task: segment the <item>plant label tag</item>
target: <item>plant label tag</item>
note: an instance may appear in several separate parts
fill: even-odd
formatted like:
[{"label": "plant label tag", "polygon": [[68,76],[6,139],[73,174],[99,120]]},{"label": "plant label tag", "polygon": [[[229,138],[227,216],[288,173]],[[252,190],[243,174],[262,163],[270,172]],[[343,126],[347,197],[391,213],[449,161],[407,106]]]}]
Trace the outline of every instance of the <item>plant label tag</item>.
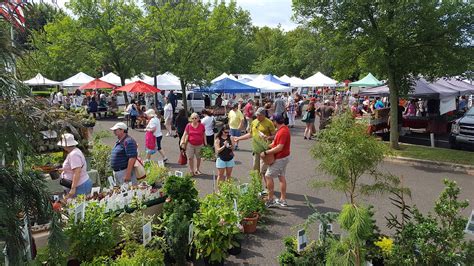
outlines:
[{"label": "plant label tag", "polygon": [[191,244],[193,237],[193,223],[191,223],[189,224],[188,233],[188,244]]},{"label": "plant label tag", "polygon": [[237,201],[234,197],[233,202],[234,206],[234,210],[237,214],[238,211],[238,208]]},{"label": "plant label tag", "polygon": [[326,233],[326,234],[331,233],[333,233],[333,229],[332,224],[328,223],[327,225],[327,229],[326,232],[324,232],[323,225],[321,222],[319,225],[319,239],[321,240],[323,238],[323,234]]},{"label": "plant label tag", "polygon": [[173,174],[170,170],[170,172],[168,172],[168,176],[173,176]]},{"label": "plant label tag", "polygon": [[474,235],[474,210],[472,211],[467,223],[466,227],[465,232],[470,234],[473,235]]},{"label": "plant label tag", "polygon": [[179,171],[175,171],[175,175],[178,177],[183,177],[183,172]]},{"label": "plant label tag", "polygon": [[112,190],[115,185],[116,187],[116,183],[115,180],[113,176],[109,176],[108,178],[109,186]]},{"label": "plant label tag", "polygon": [[307,245],[308,240],[304,229],[300,230],[299,230],[297,234],[297,239],[298,243],[297,250],[299,252],[303,251],[304,249]]},{"label": "plant label tag", "polygon": [[143,245],[145,246],[151,241],[152,235],[152,231],[151,222],[147,222],[142,228],[143,232]]},{"label": "plant label tag", "polygon": [[59,196],[57,195],[53,195],[53,201],[55,201],[55,202],[59,201]]},{"label": "plant label tag", "polygon": [[85,216],[85,202],[83,202],[81,203],[75,207],[75,216],[74,220],[75,224],[79,221],[77,220],[84,220]]},{"label": "plant label tag", "polygon": [[92,196],[96,193],[98,193],[99,195],[101,188],[102,187],[92,187],[91,192],[91,196]]},{"label": "plant label tag", "polygon": [[164,168],[165,166],[164,162],[165,161],[161,160],[157,162],[158,166]]}]

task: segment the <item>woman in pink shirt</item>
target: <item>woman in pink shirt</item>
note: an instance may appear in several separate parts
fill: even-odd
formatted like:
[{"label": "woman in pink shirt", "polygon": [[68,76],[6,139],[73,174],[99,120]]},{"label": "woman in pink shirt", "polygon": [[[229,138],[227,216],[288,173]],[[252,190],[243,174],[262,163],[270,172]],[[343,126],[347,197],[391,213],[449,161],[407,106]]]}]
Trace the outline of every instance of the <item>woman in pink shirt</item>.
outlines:
[{"label": "woman in pink shirt", "polygon": [[71,182],[71,187],[64,187],[67,193],[66,197],[75,197],[78,195],[83,194],[87,195],[90,194],[93,184],[87,173],[87,164],[84,156],[81,150],[76,147],[78,143],[74,138],[73,134],[66,133],[61,136],[61,140],[56,145],[63,147],[67,154],[67,156],[63,164],[61,178],[62,178]]},{"label": "woman in pink shirt", "polygon": [[[180,147],[185,150],[188,158],[189,164],[189,168],[190,172],[193,176],[202,174],[200,171],[200,166],[201,162],[200,151],[203,145],[207,145],[204,125],[200,123],[199,117],[197,113],[193,113],[190,117],[190,123],[186,126],[184,134],[181,141]],[[194,168],[194,158],[196,158],[196,171]]]}]

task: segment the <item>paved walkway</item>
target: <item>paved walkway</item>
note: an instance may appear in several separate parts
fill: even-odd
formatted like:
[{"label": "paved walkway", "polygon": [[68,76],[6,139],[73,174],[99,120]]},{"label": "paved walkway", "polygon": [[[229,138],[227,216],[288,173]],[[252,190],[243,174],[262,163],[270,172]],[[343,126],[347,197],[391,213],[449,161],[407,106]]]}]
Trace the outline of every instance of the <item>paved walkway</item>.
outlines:
[{"label": "paved walkway", "polygon": [[[303,124],[298,124],[296,128],[292,129],[292,144],[291,149],[292,157],[287,170],[288,190],[288,207],[273,209],[266,224],[260,225],[255,235],[246,235],[242,247],[242,253],[236,257],[230,256],[227,262],[238,264],[278,265],[277,257],[283,248],[282,240],[285,236],[294,235],[311,211],[305,204],[305,195],[321,211],[338,211],[346,201],[344,194],[327,189],[313,190],[310,185],[311,180],[324,180],[330,178],[316,168],[317,162],[311,158],[308,151],[315,141],[303,140]],[[412,203],[417,205],[423,212],[432,211],[436,199],[443,188],[442,180],[446,177],[457,181],[462,190],[460,198],[474,202],[474,176],[444,172],[422,167],[415,167],[385,162],[380,164],[380,169],[404,177],[404,182],[412,191]],[[252,161],[250,140],[239,143],[240,150],[235,152],[236,166],[232,174],[242,182],[246,182],[249,172],[252,167]],[[382,231],[386,231],[384,217],[391,211],[396,211],[390,203],[386,196],[375,196],[360,199],[361,202],[374,205],[375,215],[378,224]],[[212,173],[216,170],[213,162],[203,162],[202,171],[204,175],[196,177],[198,190],[202,196],[212,192]],[[178,156],[178,140],[171,137],[164,137],[162,144],[163,148],[170,160],[169,168],[178,170],[187,171],[185,167],[176,164]],[[94,130],[96,131],[109,129],[116,121],[109,121],[99,120]],[[144,133],[136,130],[131,130],[130,134],[136,139],[140,146],[144,147]],[[316,224],[309,236],[310,240],[315,238],[317,231]],[[115,138],[108,138],[103,141],[111,146],[115,142]],[[467,217],[474,208],[473,204],[462,214]],[[276,184],[276,191],[280,186]]]}]

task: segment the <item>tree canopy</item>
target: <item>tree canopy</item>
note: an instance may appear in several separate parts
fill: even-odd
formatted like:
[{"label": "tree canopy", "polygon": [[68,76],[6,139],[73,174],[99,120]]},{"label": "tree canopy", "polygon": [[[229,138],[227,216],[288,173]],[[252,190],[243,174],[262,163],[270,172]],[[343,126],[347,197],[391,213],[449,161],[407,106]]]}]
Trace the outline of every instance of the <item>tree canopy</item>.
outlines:
[{"label": "tree canopy", "polygon": [[[430,77],[437,77],[454,75],[462,73],[471,67],[474,57],[472,42],[473,35],[472,24],[474,6],[468,2],[430,1],[368,1],[364,0],[350,1],[321,1],[293,0],[293,7],[300,22],[304,23],[316,30],[324,41],[331,56],[331,64],[335,69],[334,73],[336,78],[342,79],[351,76],[356,72],[369,70],[387,78],[390,89],[390,103],[398,103],[398,97],[407,93],[413,78],[423,75]],[[392,148],[398,147],[397,112],[397,104],[391,104],[391,118],[390,139]]]}]

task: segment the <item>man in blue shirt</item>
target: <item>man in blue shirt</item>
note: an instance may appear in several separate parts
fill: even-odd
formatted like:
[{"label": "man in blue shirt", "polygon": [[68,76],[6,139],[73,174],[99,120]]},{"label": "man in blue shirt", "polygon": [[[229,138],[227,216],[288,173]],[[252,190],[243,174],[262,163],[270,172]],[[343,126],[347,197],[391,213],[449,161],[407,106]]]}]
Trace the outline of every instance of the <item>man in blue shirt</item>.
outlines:
[{"label": "man in blue shirt", "polygon": [[133,185],[137,184],[137,178],[134,172],[134,165],[138,155],[137,148],[137,143],[132,137],[128,135],[128,128],[125,123],[120,122],[117,123],[111,128],[118,139],[115,145],[112,150],[111,159],[111,167],[113,171],[116,182],[120,185],[131,181]]},{"label": "man in blue shirt", "polygon": [[377,97],[376,100],[376,102],[374,106],[375,109],[381,109],[385,107],[383,102],[381,101],[380,97]]}]

